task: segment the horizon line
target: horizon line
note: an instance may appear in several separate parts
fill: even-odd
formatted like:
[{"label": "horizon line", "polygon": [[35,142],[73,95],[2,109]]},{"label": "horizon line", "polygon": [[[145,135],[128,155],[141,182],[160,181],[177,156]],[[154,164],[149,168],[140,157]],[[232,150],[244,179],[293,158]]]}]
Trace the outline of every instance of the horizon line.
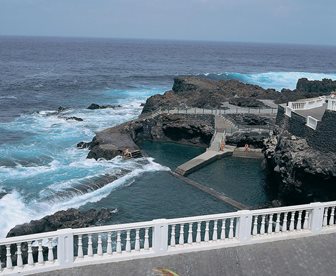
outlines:
[{"label": "horizon line", "polygon": [[189,39],[184,39],[162,38],[156,38],[124,37],[89,36],[85,36],[51,35],[34,35],[0,34],[0,37],[27,38],[48,38],[81,39],[99,39],[122,40],[135,40],[139,41],[142,40],[155,41],[178,42],[182,42],[211,43],[221,43],[244,44],[252,44],[275,45],[287,45],[298,46],[327,47],[336,48],[336,44],[319,44],[292,42],[271,42],[249,41],[241,41],[219,40],[211,40]]}]

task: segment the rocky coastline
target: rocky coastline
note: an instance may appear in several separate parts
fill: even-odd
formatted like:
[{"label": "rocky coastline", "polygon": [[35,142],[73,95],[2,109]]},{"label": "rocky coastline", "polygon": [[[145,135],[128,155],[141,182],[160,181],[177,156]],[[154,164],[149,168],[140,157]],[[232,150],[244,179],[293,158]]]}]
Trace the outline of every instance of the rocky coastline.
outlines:
[{"label": "rocky coastline", "polygon": [[284,205],[300,204],[321,201],[326,201],[335,200],[336,196],[336,152],[330,152],[326,153],[314,149],[308,145],[307,141],[303,138],[296,137],[287,131],[277,127],[273,136],[265,140],[264,145],[264,152],[266,163],[271,181],[269,182],[274,192],[275,190],[275,197],[278,202],[277,204]]},{"label": "rocky coastline", "polygon": [[[225,108],[221,103],[226,102],[239,106],[264,108],[263,99],[272,100],[277,103],[325,94],[336,88],[336,82],[329,80],[318,82],[300,79],[295,90],[284,90],[280,93],[273,89],[267,89],[233,80],[218,81],[204,78],[187,76],[175,78],[172,90],[166,92],[162,95],[155,95],[148,98],[138,119],[98,132],[91,142],[79,142],[77,148],[89,148],[88,158],[99,159],[111,159],[122,154],[127,149],[131,151],[140,150],[139,144],[145,140],[182,143],[202,147],[208,147],[215,130],[214,115],[154,114],[161,108],[169,108],[174,107]],[[272,137],[258,132],[244,132],[232,135],[227,138],[227,143],[239,146],[249,144],[257,148],[263,148],[270,179],[270,185],[277,191],[275,197],[277,205],[295,204],[321,200],[334,200],[336,196],[336,153],[327,154],[311,149],[304,139],[295,137],[282,129],[276,128]],[[77,210],[71,209],[66,211],[61,211],[37,221],[33,221],[27,224],[15,227],[8,233],[8,237],[48,231],[69,227],[84,227],[103,224],[110,221],[112,210],[93,210],[83,213]],[[274,127],[274,120],[264,116],[248,114],[249,115],[236,114],[227,117],[239,125]],[[91,105],[91,109],[114,108],[119,106],[105,105]],[[67,118],[72,121],[78,118]],[[59,113],[64,109],[60,108]]]}]

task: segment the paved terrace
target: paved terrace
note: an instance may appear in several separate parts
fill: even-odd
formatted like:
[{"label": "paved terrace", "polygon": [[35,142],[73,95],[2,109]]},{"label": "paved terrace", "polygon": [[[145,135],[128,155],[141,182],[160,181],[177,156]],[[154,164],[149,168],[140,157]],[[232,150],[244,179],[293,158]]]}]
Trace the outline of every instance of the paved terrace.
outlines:
[{"label": "paved terrace", "polygon": [[298,276],[335,275],[336,266],[336,262],[335,258],[336,252],[335,242],[336,238],[336,233],[317,236],[258,244],[244,246],[224,248],[198,252],[194,252],[167,256],[100,264],[61,270],[45,273],[35,274],[41,276],[70,276],[113,275],[117,276],[132,275],[142,276],[153,275],[163,275],[156,272],[158,268],[167,268],[182,276],[203,276],[207,275],[216,276],[233,276],[238,275],[245,276],[260,276],[264,275],[279,276],[289,275]]}]

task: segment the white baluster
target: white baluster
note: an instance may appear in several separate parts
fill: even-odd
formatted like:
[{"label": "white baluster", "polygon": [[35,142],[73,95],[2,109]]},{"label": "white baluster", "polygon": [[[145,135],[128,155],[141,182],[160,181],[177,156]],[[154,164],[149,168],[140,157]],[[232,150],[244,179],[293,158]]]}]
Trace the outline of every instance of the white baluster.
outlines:
[{"label": "white baluster", "polygon": [[279,233],[280,231],[280,215],[282,214],[278,213],[275,215],[277,216],[276,220],[275,233]]},{"label": "white baluster", "polygon": [[204,237],[204,241],[207,242],[209,241],[209,221],[206,221],[206,225]]},{"label": "white baluster", "polygon": [[265,234],[265,215],[262,215],[261,226],[260,230],[260,234],[263,235]]},{"label": "white baluster", "polygon": [[331,207],[331,213],[329,221],[329,225],[334,225],[334,219],[335,207]]},{"label": "white baluster", "polygon": [[268,225],[267,230],[267,234],[271,234],[273,231],[273,214],[270,214],[269,217]]},{"label": "white baluster", "polygon": [[48,238],[48,260],[50,263],[54,261],[53,246],[53,238]]},{"label": "white baluster", "polygon": [[145,235],[144,248],[145,250],[149,250],[149,228],[145,228]]},{"label": "white baluster", "polygon": [[93,245],[92,240],[92,234],[88,234],[88,255],[89,257],[93,257],[93,248],[92,243]]},{"label": "white baluster", "polygon": [[258,234],[258,228],[257,230],[258,226],[258,216],[254,216],[254,220],[253,225],[252,235],[255,236]]},{"label": "white baluster", "polygon": [[120,254],[122,252],[121,243],[121,232],[119,231],[117,231],[117,239],[116,252]]},{"label": "white baluster", "polygon": [[32,246],[32,242],[30,240],[28,243],[28,261],[27,261],[30,266],[34,265]]},{"label": "white baluster", "polygon": [[23,267],[22,252],[21,247],[21,243],[17,243],[17,266],[21,268],[22,267]]},{"label": "white baluster", "polygon": [[301,230],[302,226],[302,211],[299,211],[297,225],[296,226],[296,230]]},{"label": "white baluster", "polygon": [[42,265],[44,262],[43,257],[43,253],[42,240],[40,240],[42,239],[38,240],[38,264]]},{"label": "white baluster", "polygon": [[113,233],[109,232],[107,238],[107,253],[108,255],[112,255],[112,234]]},{"label": "white baluster", "polygon": [[11,245],[6,245],[6,265],[7,269],[11,269],[13,268],[11,255],[10,246]]},{"label": "white baluster", "polygon": [[294,230],[295,216],[295,211],[292,211],[291,214],[290,223],[289,227],[289,231],[293,231]]},{"label": "white baluster", "polygon": [[234,219],[232,218],[231,217],[230,222],[229,237],[229,239],[232,239],[233,237],[233,231],[234,227],[233,222],[234,224]]},{"label": "white baluster", "polygon": [[308,210],[306,210],[305,215],[303,227],[303,229],[308,229],[309,225],[309,223],[310,215]]},{"label": "white baluster", "polygon": [[192,233],[193,232],[192,229],[192,224],[194,223],[189,223],[188,236],[188,244],[192,244],[193,240]]},{"label": "white baluster", "polygon": [[180,229],[179,240],[179,244],[182,245],[184,244],[184,224],[180,224]]},{"label": "white baluster", "polygon": [[82,239],[82,235],[78,235],[78,258],[83,258],[84,254],[83,253],[83,246]]},{"label": "white baluster", "polygon": [[131,243],[130,234],[130,230],[127,230],[126,241],[126,252],[131,252]]},{"label": "white baluster", "polygon": [[103,255],[102,242],[102,237],[100,232],[98,235],[98,243],[97,241],[98,245],[97,250],[97,254],[98,256],[102,256]]},{"label": "white baluster", "polygon": [[323,225],[323,226],[327,226],[327,224],[328,220],[327,222],[328,210],[330,208],[326,207],[324,210]]},{"label": "white baluster", "polygon": [[287,221],[288,213],[286,212],[285,211],[284,216],[282,227],[282,232],[286,232],[287,230]]},{"label": "white baluster", "polygon": [[221,235],[221,240],[225,240],[226,235],[225,231],[226,233],[226,219],[224,219],[222,220]]},{"label": "white baluster", "polygon": [[197,229],[196,242],[199,243],[201,242],[201,222],[197,222]]},{"label": "white baluster", "polygon": [[215,241],[218,239],[217,226],[217,220],[215,220],[214,223],[213,233],[212,240]]},{"label": "white baluster", "polygon": [[170,246],[175,247],[175,242],[176,244],[175,239],[175,225],[172,225],[171,230],[171,235]]}]

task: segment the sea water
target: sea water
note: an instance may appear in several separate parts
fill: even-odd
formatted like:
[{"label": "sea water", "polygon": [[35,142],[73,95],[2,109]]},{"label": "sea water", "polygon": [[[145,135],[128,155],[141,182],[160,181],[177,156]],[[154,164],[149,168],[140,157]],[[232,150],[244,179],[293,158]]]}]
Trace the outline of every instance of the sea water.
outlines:
[{"label": "sea water", "polygon": [[[238,79],[245,82],[278,89],[294,88],[298,78],[305,77],[311,79],[336,78],[336,48],[320,46],[250,44],[137,40],[6,37],[0,37],[0,237],[5,236],[9,229],[16,225],[71,207],[84,209],[102,207],[109,207],[116,210],[112,222],[147,220],[160,217],[173,217],[232,211],[230,207],[172,177],[168,170],[187,158],[197,155],[199,150],[183,147],[179,148],[151,145],[153,155],[157,159],[149,158],[125,161],[119,158],[108,161],[98,161],[86,159],[89,150],[76,149],[76,144],[81,141],[90,141],[97,131],[136,118],[141,112],[141,104],[150,96],[171,89],[174,76],[185,74],[204,75],[220,79]],[[251,203],[261,204],[268,199],[263,190],[263,173],[258,162],[235,160],[226,163],[217,162],[193,175],[206,185],[207,174],[218,175],[223,170],[230,171],[223,185],[212,183],[218,189],[236,198]],[[91,103],[121,105],[121,108],[96,110],[86,109]],[[256,172],[242,179],[238,173],[244,168]],[[247,188],[248,182],[259,183],[257,192]],[[64,119],[73,115],[84,120],[80,122]],[[60,106],[68,108],[58,115],[56,110]]]}]

